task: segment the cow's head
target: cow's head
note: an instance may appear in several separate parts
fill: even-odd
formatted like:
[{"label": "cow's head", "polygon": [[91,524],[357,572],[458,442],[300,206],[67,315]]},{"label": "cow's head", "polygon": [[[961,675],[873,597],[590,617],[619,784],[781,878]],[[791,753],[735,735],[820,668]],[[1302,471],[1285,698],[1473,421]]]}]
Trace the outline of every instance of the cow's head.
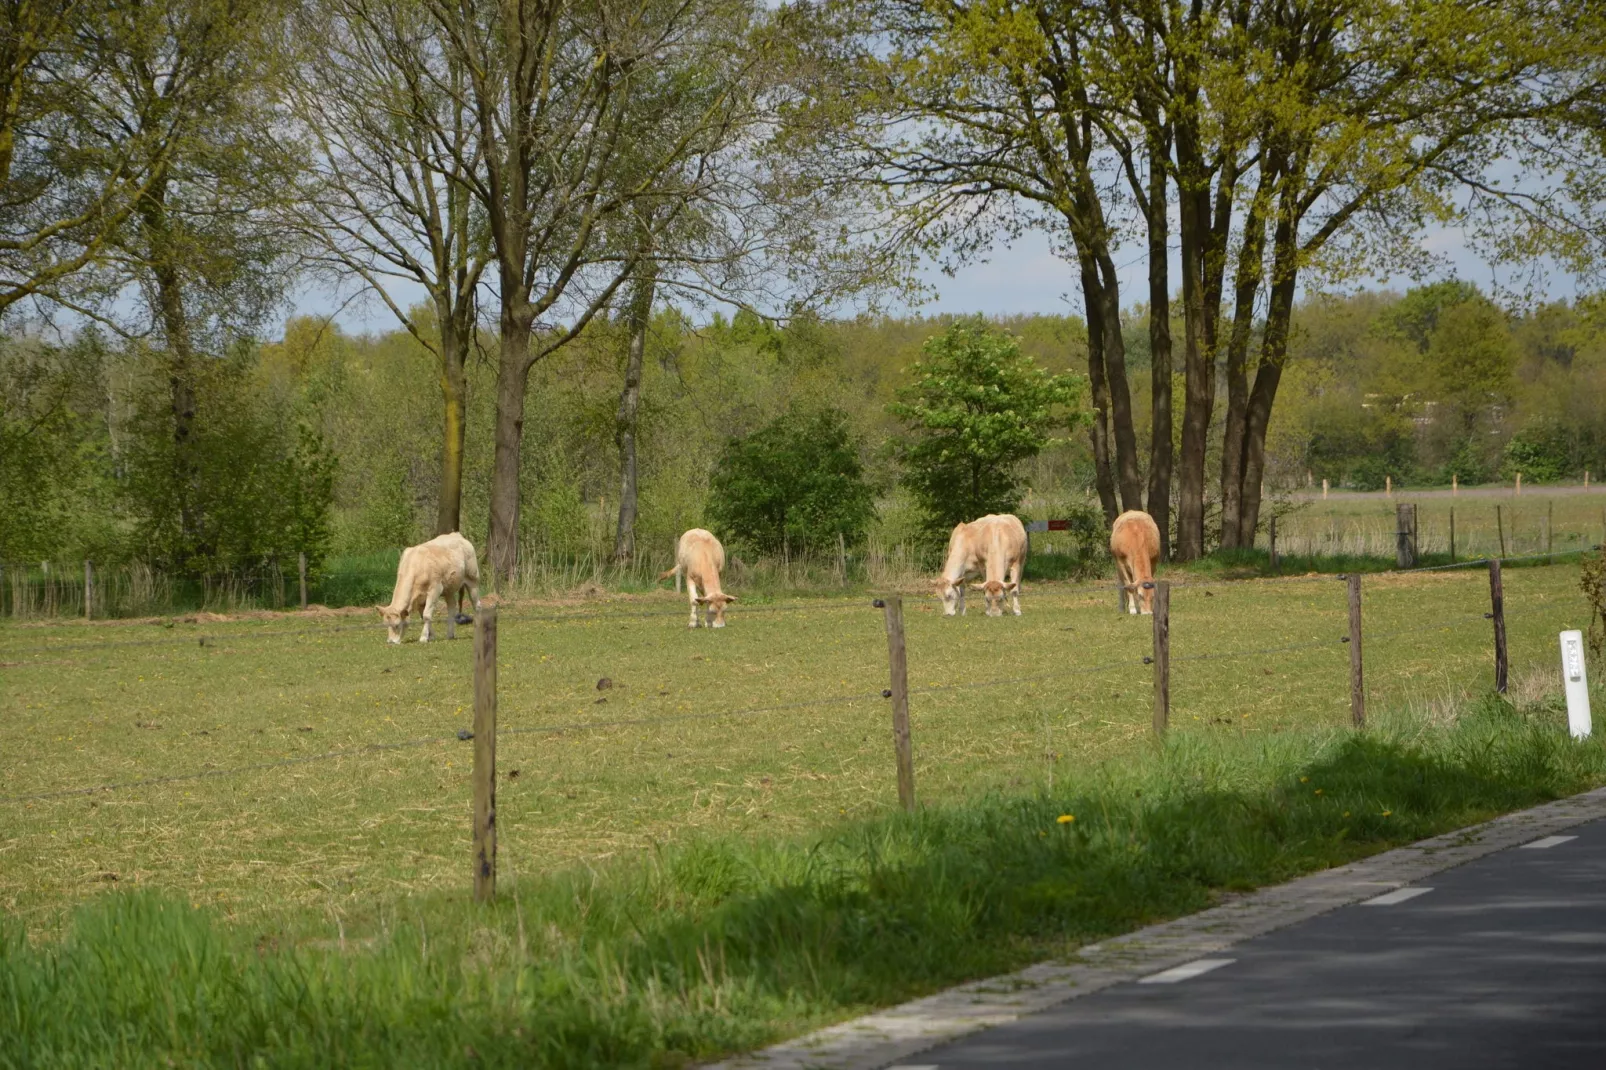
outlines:
[{"label": "cow's head", "polygon": [[1008,597],[1018,589],[1018,583],[1008,583],[997,580],[990,580],[983,583],[972,583],[973,588],[984,592],[987,616],[1002,616],[1004,612],[1005,602]]},{"label": "cow's head", "polygon": [[1152,581],[1145,581],[1129,585],[1127,589],[1128,605],[1136,607],[1134,613],[1153,615],[1154,586]]},{"label": "cow's head", "polygon": [[407,609],[395,610],[385,605],[375,605],[388,629],[387,642],[394,644],[401,644],[408,614]]},{"label": "cow's head", "polygon": [[721,592],[706,596],[696,598],[697,604],[706,606],[712,617],[709,627],[720,628],[725,627],[724,611],[727,604],[739,601],[736,597]]},{"label": "cow's head", "polygon": [[962,581],[954,581],[942,576],[934,580],[934,590],[943,603],[945,616],[953,616],[963,611],[963,586]]}]

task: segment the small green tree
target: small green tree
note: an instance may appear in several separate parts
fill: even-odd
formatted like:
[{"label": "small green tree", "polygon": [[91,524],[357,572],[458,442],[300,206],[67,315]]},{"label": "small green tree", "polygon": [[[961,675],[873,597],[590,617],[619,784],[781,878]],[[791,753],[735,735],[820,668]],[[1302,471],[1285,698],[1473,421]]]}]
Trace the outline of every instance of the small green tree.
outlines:
[{"label": "small green tree", "polygon": [[707,515],[716,533],[767,553],[834,548],[839,533],[850,543],[859,543],[874,515],[873,493],[864,476],[857,442],[842,411],[831,408],[810,411],[793,408],[760,430],[726,444],[712,474]]},{"label": "small green tree", "polygon": [[909,436],[894,447],[904,469],[903,481],[923,507],[932,534],[945,533],[958,523],[991,513],[1010,512],[1017,507],[1021,490],[1017,465],[1056,442],[1052,433],[1081,425],[1082,376],[1049,374],[1022,353],[1015,338],[978,317],[958,321],[922,346],[922,358],[911,368],[913,382],[899,391],[899,398],[888,410],[908,424]]}]

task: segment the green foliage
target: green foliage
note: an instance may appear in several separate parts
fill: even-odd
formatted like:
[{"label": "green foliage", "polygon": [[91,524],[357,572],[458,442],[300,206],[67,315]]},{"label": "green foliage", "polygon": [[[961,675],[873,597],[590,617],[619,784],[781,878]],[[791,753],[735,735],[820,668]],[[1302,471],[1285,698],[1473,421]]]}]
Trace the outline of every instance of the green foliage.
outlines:
[{"label": "green foliage", "polygon": [[1016,338],[977,318],[956,321],[942,334],[929,338],[910,374],[913,381],[898,392],[898,400],[887,409],[905,423],[909,435],[893,447],[904,468],[903,479],[925,511],[930,532],[944,534],[957,523],[991,513],[1012,512],[1018,505],[1022,485],[1017,466],[1054,443],[1054,431],[1076,427],[1080,421],[1081,379],[1072,375],[1050,375],[1023,353]]},{"label": "green foliage", "polygon": [[850,430],[845,413],[831,407],[810,411],[795,407],[754,433],[727,443],[711,475],[707,513],[716,533],[763,553],[834,550],[839,534],[851,545],[859,544],[875,514],[874,497],[859,457],[860,444]]},{"label": "green foliage", "polygon": [[1520,472],[1528,483],[1551,483],[1560,481],[1573,473],[1570,445],[1562,428],[1553,422],[1543,421],[1522,429],[1507,442],[1500,473],[1508,478]]},{"label": "green foliage", "polygon": [[1591,618],[1588,633],[1591,651],[1597,659],[1606,656],[1606,553],[1599,552],[1584,557],[1581,564],[1580,586],[1590,607]]}]

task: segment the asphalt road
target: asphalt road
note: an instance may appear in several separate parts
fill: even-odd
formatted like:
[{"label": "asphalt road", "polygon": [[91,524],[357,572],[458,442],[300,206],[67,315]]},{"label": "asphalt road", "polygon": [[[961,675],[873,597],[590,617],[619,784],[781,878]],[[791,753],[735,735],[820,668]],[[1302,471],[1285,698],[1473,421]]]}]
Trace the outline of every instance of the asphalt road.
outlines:
[{"label": "asphalt road", "polygon": [[1234,947],[1183,969],[1106,989],[1044,1013],[984,1031],[898,1064],[902,1067],[967,1068],[1300,1068],[1304,1070],[1425,1070],[1482,1068],[1606,1070],[1606,821],[1570,829],[1571,839],[1548,846],[1507,849],[1371,903],[1353,905]]}]

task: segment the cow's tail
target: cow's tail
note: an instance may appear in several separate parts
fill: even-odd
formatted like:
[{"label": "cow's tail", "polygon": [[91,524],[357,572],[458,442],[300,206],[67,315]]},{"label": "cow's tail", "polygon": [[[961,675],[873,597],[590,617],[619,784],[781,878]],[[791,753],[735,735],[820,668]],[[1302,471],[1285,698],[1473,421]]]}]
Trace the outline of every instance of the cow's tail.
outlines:
[{"label": "cow's tail", "polygon": [[676,575],[681,571],[682,566],[678,561],[677,564],[672,568],[659,575],[658,580],[660,581],[671,578]]}]

